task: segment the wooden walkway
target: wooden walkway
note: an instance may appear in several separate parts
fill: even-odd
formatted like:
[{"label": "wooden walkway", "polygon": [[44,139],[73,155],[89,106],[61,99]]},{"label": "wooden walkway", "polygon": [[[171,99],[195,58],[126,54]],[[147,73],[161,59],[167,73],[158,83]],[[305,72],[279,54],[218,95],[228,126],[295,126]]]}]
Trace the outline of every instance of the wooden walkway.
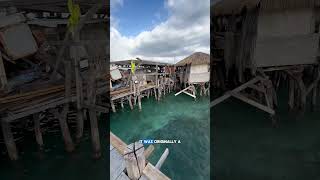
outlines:
[{"label": "wooden walkway", "polygon": [[171,180],[159,170],[166,159],[170,151],[167,148],[160,158],[157,164],[154,166],[147,160],[153,151],[155,146],[151,145],[145,150],[143,144],[136,142],[132,144],[128,145],[124,143],[121,139],[116,136],[110,131],[110,180],[144,180]]},{"label": "wooden walkway", "polygon": [[124,172],[123,172],[125,168],[125,164],[124,157],[121,155],[119,153],[110,143],[110,176],[110,180],[130,180]]}]

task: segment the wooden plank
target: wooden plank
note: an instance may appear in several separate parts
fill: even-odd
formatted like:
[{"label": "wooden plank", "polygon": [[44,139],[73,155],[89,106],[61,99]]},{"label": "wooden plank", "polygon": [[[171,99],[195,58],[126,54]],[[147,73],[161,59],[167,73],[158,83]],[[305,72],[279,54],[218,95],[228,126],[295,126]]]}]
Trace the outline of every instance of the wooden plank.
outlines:
[{"label": "wooden plank", "polygon": [[268,107],[254,101],[244,96],[239,94],[240,93],[231,93],[232,96],[238,99],[251,105],[268,113],[272,115],[276,114],[274,113],[276,112],[272,109]]},{"label": "wooden plank", "polygon": [[231,91],[227,92],[222,96],[216,99],[210,103],[210,106],[213,107],[218,104],[222,102],[230,97],[231,97],[231,93],[235,93],[239,92],[244,89],[248,87],[251,84],[253,84],[261,80],[262,80],[260,76],[256,77],[249,81],[245,83]]},{"label": "wooden plank", "polygon": [[158,169],[160,169],[167,157],[169,153],[169,151],[167,147],[164,152],[158,161],[155,167]]},{"label": "wooden plank", "polygon": [[147,179],[152,180],[170,180],[170,178],[169,178],[165,175],[159,170],[150,163],[149,162],[143,171],[143,174]]},{"label": "wooden plank", "polygon": [[124,158],[120,155],[116,149],[114,149],[110,151],[110,179],[113,180],[117,179],[122,172],[123,174],[124,168],[125,170],[125,165]]},{"label": "wooden plank", "polygon": [[131,145],[128,145],[124,153],[125,153],[124,157],[127,173],[129,178],[135,180],[139,179],[140,177],[140,170],[139,172],[138,162],[135,155],[134,150],[134,144],[129,144]]},{"label": "wooden plank", "polygon": [[175,96],[176,96],[189,89],[191,86],[189,86],[184,89],[175,94]]},{"label": "wooden plank", "polygon": [[3,97],[5,98],[0,98],[0,102],[3,103],[8,103],[21,100],[22,99],[32,99],[36,96],[46,95],[48,94],[57,92],[65,90],[64,89],[64,85],[57,85],[59,86],[48,87],[50,88],[45,88],[37,90],[30,92],[19,94],[11,96]]},{"label": "wooden plank", "polygon": [[144,148],[143,144],[139,143],[140,142],[135,142],[134,147],[135,154],[137,161],[138,169],[139,167],[139,171],[140,177],[141,175],[146,163],[145,161]]},{"label": "wooden plank", "polygon": [[110,144],[122,155],[126,154],[125,153],[126,147],[127,149],[127,144],[126,144],[119,138],[111,132],[110,133]]},{"label": "wooden plank", "polygon": [[184,91],[183,93],[184,93],[194,98],[196,98],[196,96],[192,94],[191,94],[188,92]]},{"label": "wooden plank", "polygon": [[7,81],[6,72],[4,66],[1,51],[0,54],[0,89],[6,89],[7,87],[8,82]]},{"label": "wooden plank", "polygon": [[145,159],[147,159],[151,154],[154,150],[155,149],[153,145],[149,145],[148,147],[144,152]]},{"label": "wooden plank", "polygon": [[127,175],[123,172],[119,175],[121,176],[118,176],[116,180],[130,180]]},{"label": "wooden plank", "polygon": [[71,99],[63,99],[59,101],[45,105],[44,106],[32,109],[25,112],[23,112],[8,116],[3,118],[3,120],[8,122],[13,121],[20,118],[33,114],[39,112],[46,110],[50,108],[53,108],[59,105],[65,104],[65,103],[74,101],[74,98],[69,98]]}]

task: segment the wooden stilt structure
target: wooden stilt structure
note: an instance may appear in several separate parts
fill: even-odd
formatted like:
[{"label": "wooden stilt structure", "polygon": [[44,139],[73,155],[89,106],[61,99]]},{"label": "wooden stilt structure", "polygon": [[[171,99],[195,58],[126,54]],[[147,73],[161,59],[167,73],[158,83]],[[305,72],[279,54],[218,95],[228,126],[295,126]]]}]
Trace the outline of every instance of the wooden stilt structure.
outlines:
[{"label": "wooden stilt structure", "polygon": [[40,122],[40,113],[35,113],[37,114],[33,114],[34,124],[34,128],[36,140],[39,146],[40,150],[42,150],[44,144],[43,141],[41,129]]},{"label": "wooden stilt structure", "polygon": [[1,123],[2,130],[5,144],[6,144],[7,149],[9,156],[11,160],[17,160],[18,158],[18,153],[14,139],[10,125],[10,123],[2,120]]}]

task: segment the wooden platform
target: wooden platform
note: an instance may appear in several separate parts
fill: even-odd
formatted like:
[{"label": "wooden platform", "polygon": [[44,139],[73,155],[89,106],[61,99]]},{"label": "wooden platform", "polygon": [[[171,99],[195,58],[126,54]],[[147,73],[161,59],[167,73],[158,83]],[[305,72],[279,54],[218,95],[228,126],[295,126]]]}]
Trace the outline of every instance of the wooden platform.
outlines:
[{"label": "wooden platform", "polygon": [[110,143],[110,180],[130,180],[126,174],[124,173],[123,172],[125,168],[125,164],[124,157],[118,153],[118,152]]},{"label": "wooden platform", "polygon": [[169,153],[169,149],[166,149],[155,166],[154,166],[147,160],[153,151],[155,146],[151,145],[145,150],[143,144],[136,142],[129,145],[125,143],[111,132],[110,133],[110,180],[128,180],[133,179],[146,180],[150,179],[151,180],[171,180],[159,170],[166,159]]}]

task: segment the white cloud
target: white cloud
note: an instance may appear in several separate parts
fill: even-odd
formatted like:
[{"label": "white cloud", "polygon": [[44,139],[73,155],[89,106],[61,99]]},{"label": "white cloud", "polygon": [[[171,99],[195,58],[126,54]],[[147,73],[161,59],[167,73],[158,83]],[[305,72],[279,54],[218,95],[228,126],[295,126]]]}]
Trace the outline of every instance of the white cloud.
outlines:
[{"label": "white cloud", "polygon": [[111,61],[130,59],[137,57],[150,60],[157,60],[169,62],[177,61],[197,51],[208,53],[210,52],[210,0],[203,0],[199,1],[189,0],[167,0],[165,4],[169,12],[169,16],[167,20],[157,25],[151,31],[144,31],[134,37],[127,37],[120,34],[117,30],[116,26],[112,23],[110,40],[111,46]]},{"label": "white cloud", "polygon": [[111,6],[113,10],[117,9],[119,6],[123,6],[123,0],[111,0],[110,3]]}]

